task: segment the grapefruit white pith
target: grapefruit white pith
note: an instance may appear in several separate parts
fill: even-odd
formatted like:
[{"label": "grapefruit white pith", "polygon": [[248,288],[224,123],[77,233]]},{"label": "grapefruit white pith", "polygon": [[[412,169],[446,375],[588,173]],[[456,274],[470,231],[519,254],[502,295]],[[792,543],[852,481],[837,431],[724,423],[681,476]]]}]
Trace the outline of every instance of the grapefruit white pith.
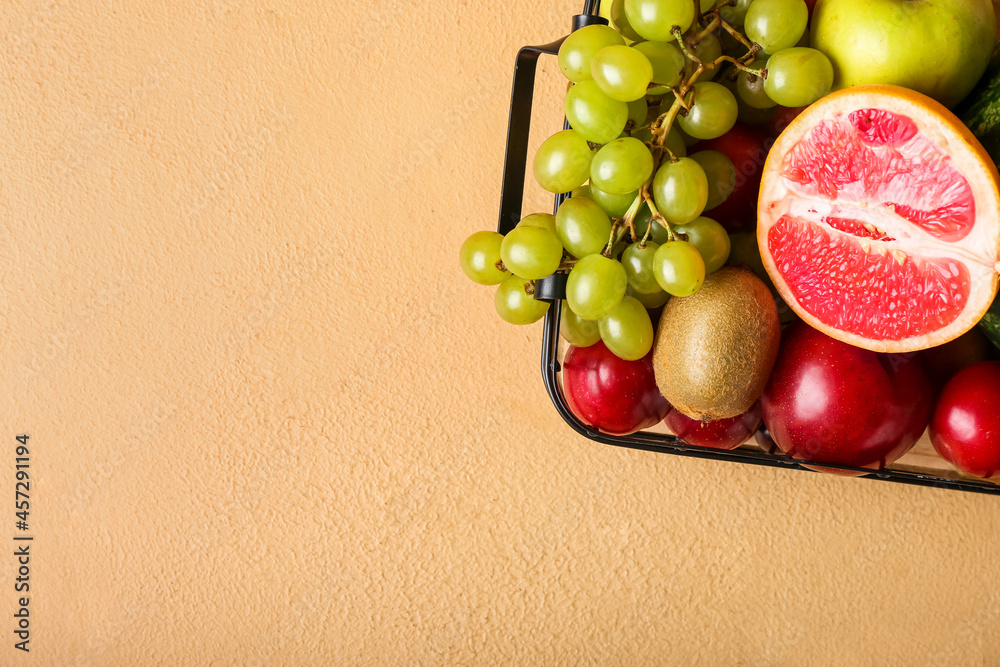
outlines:
[{"label": "grapefruit white pith", "polygon": [[825,97],[802,112],[778,138],[765,163],[758,206],[758,242],[765,267],[782,297],[804,321],[830,336],[856,346],[880,352],[905,352],[936,346],[957,337],[975,325],[989,307],[997,291],[1000,248],[1000,194],[996,167],[978,142],[953,114],[932,99],[910,90],[894,86],[874,85],[849,88]]}]

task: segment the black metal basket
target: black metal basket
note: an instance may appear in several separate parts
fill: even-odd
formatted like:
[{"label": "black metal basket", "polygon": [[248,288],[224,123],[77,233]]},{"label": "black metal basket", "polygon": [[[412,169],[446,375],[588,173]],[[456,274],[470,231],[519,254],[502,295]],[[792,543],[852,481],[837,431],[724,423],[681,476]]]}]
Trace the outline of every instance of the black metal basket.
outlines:
[{"label": "black metal basket", "polygon": [[[558,413],[574,430],[592,440],[605,444],[676,455],[798,470],[810,471],[810,466],[853,473],[865,478],[941,488],[1000,495],[1000,485],[970,477],[954,470],[941,459],[939,469],[923,469],[919,466],[906,466],[904,458],[889,466],[877,470],[797,460],[782,454],[770,454],[749,444],[729,451],[693,446],[673,435],[647,430],[624,436],[617,436],[604,433],[580,421],[569,409],[560,384],[560,320],[562,301],[565,296],[566,274],[557,274],[536,283],[534,297],[551,303],[544,319],[542,350],[542,374],[546,389]],[[536,70],[539,57],[544,54],[556,55],[565,37],[543,46],[525,46],[518,52],[515,63],[498,227],[500,233],[505,234],[514,228],[521,219],[521,213]],[[600,0],[587,0],[583,13],[572,18],[572,31],[593,23],[607,25],[608,21],[598,15]],[[567,194],[555,196],[554,212],[566,200]]]}]

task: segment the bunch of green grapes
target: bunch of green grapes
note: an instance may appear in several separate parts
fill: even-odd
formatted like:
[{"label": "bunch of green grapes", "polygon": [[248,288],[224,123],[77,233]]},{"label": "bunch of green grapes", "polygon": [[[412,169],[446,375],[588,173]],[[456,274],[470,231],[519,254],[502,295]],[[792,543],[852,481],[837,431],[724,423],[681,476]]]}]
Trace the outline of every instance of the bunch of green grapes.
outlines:
[{"label": "bunch of green grapes", "polygon": [[460,250],[462,268],[474,282],[498,286],[494,303],[502,319],[519,325],[538,321],[550,304],[533,298],[534,282],[558,272],[568,273],[560,332],[569,343],[582,347],[602,340],[613,353],[626,360],[642,359],[654,344],[651,313],[672,297],[682,298],[697,292],[707,275],[724,266],[732,247],[726,230],[706,213],[723,203],[733,190],[737,172],[728,157],[712,150],[687,154],[687,145],[722,136],[734,126],[742,108],[760,109],[775,105],[804,106],[828,92],[833,80],[829,62],[820,52],[801,46],[809,11],[802,0],[700,0],[700,12],[692,0],[614,0],[610,12],[614,26],[588,25],[567,36],[558,53],[559,70],[572,82],[563,104],[570,129],[557,132],[543,142],[532,161],[534,179],[552,193],[571,193],[554,215],[531,213],[504,237],[494,232],[478,232],[467,239]]}]

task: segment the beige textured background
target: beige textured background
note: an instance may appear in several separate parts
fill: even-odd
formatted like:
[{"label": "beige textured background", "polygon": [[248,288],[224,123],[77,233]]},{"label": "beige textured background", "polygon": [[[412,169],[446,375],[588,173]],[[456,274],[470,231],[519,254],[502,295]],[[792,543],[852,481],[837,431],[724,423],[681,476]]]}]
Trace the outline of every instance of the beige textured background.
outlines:
[{"label": "beige textured background", "polygon": [[[746,665],[1000,664],[1000,499],[653,455],[590,444],[564,425],[547,402],[538,372],[540,325],[515,329],[493,315],[491,290],[470,284],[457,267],[457,248],[470,232],[495,226],[513,56],[520,45],[558,38],[579,3],[314,0],[7,0],[0,7],[0,403],[1,551],[13,552],[13,435],[28,431],[32,448],[32,650],[28,656],[13,650],[14,560],[9,554],[0,573],[0,664],[77,665],[741,664]],[[558,81],[549,79],[539,127],[543,135],[558,127]],[[533,192],[530,205],[544,210],[549,200]]]}]

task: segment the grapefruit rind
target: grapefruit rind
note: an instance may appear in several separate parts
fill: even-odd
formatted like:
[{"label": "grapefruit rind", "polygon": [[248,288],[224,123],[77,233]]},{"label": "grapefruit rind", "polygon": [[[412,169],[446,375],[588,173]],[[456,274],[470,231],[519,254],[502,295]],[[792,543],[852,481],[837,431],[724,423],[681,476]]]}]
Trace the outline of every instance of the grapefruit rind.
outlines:
[{"label": "grapefruit rind", "polygon": [[[777,139],[765,162],[758,206],[758,240],[763,264],[780,295],[804,322],[840,341],[877,352],[909,352],[946,343],[973,327],[988,309],[997,291],[1000,248],[1000,177],[991,159],[969,130],[945,107],[918,92],[896,86],[872,85],[849,88],[829,95],[802,112]],[[973,221],[950,201],[940,201],[942,221],[915,214],[901,201],[889,203],[871,195],[860,197],[854,184],[806,186],[788,177],[796,149],[819,126],[848,122],[851,112],[884,110],[913,122],[922,149],[910,162],[919,168],[921,160],[938,160],[933,181],[911,191],[914,198],[929,202],[928,190],[942,189],[941,198],[972,196]],[[772,253],[770,235],[798,223],[812,245],[798,247],[792,258],[776,244]],[[896,141],[898,150],[912,150],[913,130],[894,128],[886,134],[874,133],[863,141],[875,155],[884,150],[882,143]],[[844,276],[822,273],[819,257],[838,243],[850,248],[839,265]],[[911,275],[942,276],[940,293],[926,294],[927,286],[905,285],[903,266]],[[870,273],[887,278],[870,292],[863,280]],[[800,281],[803,270],[824,285],[813,286],[787,280]],[[882,164],[864,177],[878,179],[890,171]],[[957,265],[966,269],[968,275],[950,276]],[[942,175],[953,166],[960,178]],[[867,272],[852,276],[845,267]],[[774,255],[782,257],[782,270]],[[861,264],[850,268],[852,258]],[[926,308],[913,299],[924,299]]]}]

